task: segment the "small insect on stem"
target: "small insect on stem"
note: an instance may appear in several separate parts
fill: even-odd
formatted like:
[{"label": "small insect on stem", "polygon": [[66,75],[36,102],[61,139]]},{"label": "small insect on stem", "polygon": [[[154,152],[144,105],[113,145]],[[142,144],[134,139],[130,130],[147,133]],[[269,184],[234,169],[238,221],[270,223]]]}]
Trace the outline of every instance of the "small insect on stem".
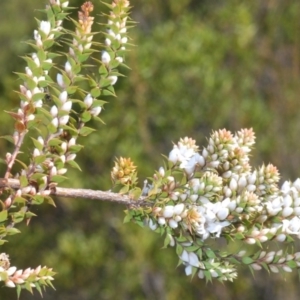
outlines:
[{"label": "small insect on stem", "polygon": [[47,103],[48,102],[52,101],[52,99],[51,95],[49,91],[49,89],[50,88],[46,87],[45,86],[44,91],[45,94],[44,99]]}]

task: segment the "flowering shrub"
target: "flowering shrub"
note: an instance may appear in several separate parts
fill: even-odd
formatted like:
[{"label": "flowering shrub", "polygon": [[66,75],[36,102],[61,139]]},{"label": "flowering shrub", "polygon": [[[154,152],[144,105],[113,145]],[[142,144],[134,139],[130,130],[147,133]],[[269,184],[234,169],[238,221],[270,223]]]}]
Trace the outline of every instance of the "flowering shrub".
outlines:
[{"label": "flowering shrub", "polygon": [[[285,181],[281,188],[278,187],[279,175],[277,168],[270,164],[253,170],[249,163],[249,155],[255,139],[252,129],[245,129],[234,134],[224,129],[212,133],[207,146],[200,151],[194,140],[186,137],[178,142],[169,154],[166,168],[160,168],[145,191],[148,206],[135,209],[128,210],[126,220],[134,220],[140,224],[142,220],[153,230],[165,235],[165,246],[169,245],[175,248],[181,264],[185,264],[185,271],[187,275],[197,274],[200,278],[226,280],[232,280],[237,277],[236,266],[242,263],[248,265],[253,270],[259,270],[263,268],[275,273],[281,270],[288,272],[300,267],[300,252],[294,253],[283,252],[283,250],[273,251],[265,251],[269,246],[265,246],[266,242],[273,241],[287,244],[293,242],[293,238],[300,238],[300,178],[293,182]],[[254,253],[246,253],[247,248],[234,254],[221,253],[217,244],[215,249],[209,244],[208,239],[214,239],[225,238],[228,243],[257,244],[260,249]]]},{"label": "flowering shrub", "polygon": [[[5,154],[6,172],[1,180],[0,245],[5,242],[5,237],[19,232],[15,225],[23,221],[29,222],[34,215],[30,210],[31,206],[47,202],[55,206],[52,195],[93,198],[124,203],[128,206],[125,221],[133,221],[165,236],[164,246],[174,247],[179,259],[179,263],[185,265],[185,273],[209,280],[215,279],[231,281],[237,277],[236,265],[246,264],[253,270],[265,269],[275,273],[282,271],[289,272],[300,267],[300,252],[293,253],[290,249],[266,250],[271,242],[290,244],[300,236],[300,178],[293,182],[286,182],[279,188],[279,171],[271,164],[252,170],[248,157],[256,139],[252,129],[244,129],[234,134],[224,129],[213,132],[206,147],[200,148],[192,138],[183,138],[174,146],[166,160],[165,166],[160,168],[152,177],[145,181],[142,188],[138,187],[137,168],[129,157],[116,159],[111,175],[113,183],[112,192],[60,189],[59,185],[64,179],[69,167],[80,169],[75,156],[83,147],[77,143],[78,136],[84,137],[96,130],[86,125],[92,119],[100,121],[99,115],[105,103],[100,97],[115,94],[113,87],[120,75],[117,68],[124,63],[124,56],[128,42],[127,31],[129,27],[129,2],[125,0],[115,0],[109,6],[110,12],[106,29],[102,32],[103,44],[95,41],[92,27],[95,18],[91,16],[94,4],[85,1],[78,13],[78,20],[69,18],[69,1],[50,0],[44,11],[48,20],[38,21],[38,27],[33,34],[34,40],[29,42],[35,52],[24,58],[27,64],[24,73],[17,73],[22,82],[19,92],[21,106],[15,111],[8,112],[15,121],[15,132],[10,136],[3,137],[14,143],[13,152]],[[42,288],[52,285],[54,273],[51,268],[40,266],[34,269],[18,270],[10,265],[8,253],[0,253],[0,280],[8,287],[16,287],[18,296],[23,288],[31,292],[34,287],[42,294]],[[228,242],[259,246],[253,251],[247,247],[234,253],[221,252],[218,242],[221,238]],[[32,141],[32,149],[28,152],[28,163],[18,159],[24,140],[29,137]],[[52,47],[63,43],[67,48],[62,66],[55,62],[60,54],[52,52]],[[74,32],[63,28],[63,21],[71,21],[75,26]],[[17,174],[12,170],[17,161],[23,169]]]}]

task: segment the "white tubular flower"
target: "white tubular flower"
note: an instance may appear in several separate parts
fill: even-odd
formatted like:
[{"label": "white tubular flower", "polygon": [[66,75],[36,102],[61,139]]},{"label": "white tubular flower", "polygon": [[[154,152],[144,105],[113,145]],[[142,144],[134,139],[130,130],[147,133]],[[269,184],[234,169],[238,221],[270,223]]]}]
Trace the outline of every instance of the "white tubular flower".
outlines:
[{"label": "white tubular flower", "polygon": [[92,111],[90,111],[93,116],[98,116],[100,113],[102,109],[100,106],[99,107],[95,107],[90,110]]},{"label": "white tubular flower", "polygon": [[182,214],[183,211],[185,207],[183,203],[182,203],[175,205],[173,209],[174,210],[174,214],[178,215]]},{"label": "white tubular flower", "polygon": [[33,74],[30,68],[29,67],[25,67],[25,71],[28,76],[31,77],[33,76]]},{"label": "white tubular flower", "polygon": [[110,80],[111,84],[112,85],[113,85],[117,82],[118,78],[117,76],[113,75],[111,76],[109,76],[108,79]]},{"label": "white tubular flower", "polygon": [[66,102],[62,105],[61,110],[63,110],[69,112],[71,110],[72,106],[72,101],[68,101]]},{"label": "white tubular flower", "polygon": [[74,154],[69,154],[66,159],[67,161],[71,161],[75,159],[76,158],[76,154],[72,153]]},{"label": "white tubular flower", "polygon": [[123,37],[122,39],[121,37],[121,41],[123,44],[127,43],[128,39],[127,37]]},{"label": "white tubular flower", "polygon": [[57,83],[58,83],[60,87],[64,88],[64,86],[63,75],[59,73],[58,72],[57,76],[56,80],[57,78]]},{"label": "white tubular flower", "polygon": [[66,115],[59,118],[59,124],[62,125],[66,125],[68,123],[69,119],[69,115]]},{"label": "white tubular flower", "polygon": [[109,63],[111,60],[111,58],[108,52],[107,51],[103,51],[101,57],[102,62],[105,64],[109,64]]},{"label": "white tubular flower", "polygon": [[54,117],[56,117],[58,113],[58,109],[57,106],[53,105],[55,106],[52,106],[52,108],[50,110],[51,115]]},{"label": "white tubular flower", "polygon": [[41,21],[40,24],[40,30],[44,32],[46,36],[48,36],[51,30],[51,23],[48,21]]},{"label": "white tubular flower", "polygon": [[40,65],[40,61],[36,53],[33,53],[32,56],[32,58],[34,62],[36,65],[37,66],[39,67]]},{"label": "white tubular flower", "polygon": [[67,91],[63,91],[59,96],[60,101],[63,103],[65,103],[67,101],[68,97]]},{"label": "white tubular flower", "polygon": [[72,69],[72,67],[69,61],[68,60],[65,64],[65,70],[67,73],[71,73]]},{"label": "white tubular flower", "polygon": [[119,63],[123,63],[123,58],[119,56],[115,58]]},{"label": "white tubular flower", "polygon": [[68,147],[70,147],[76,144],[76,140],[73,136],[69,141],[68,143]]},{"label": "white tubular flower", "polygon": [[157,225],[152,219],[149,219],[149,221],[148,225],[150,229],[154,231],[155,229],[156,231]]},{"label": "white tubular flower", "polygon": [[69,3],[69,1],[66,1],[60,5],[64,8],[68,7]]},{"label": "white tubular flower", "polygon": [[89,94],[85,97],[84,102],[86,105],[88,109],[93,103],[93,96],[92,98],[91,94]]},{"label": "white tubular flower", "polygon": [[163,211],[163,217],[166,218],[171,218],[173,216],[174,212],[174,206],[170,205],[169,205],[165,206],[165,207]]},{"label": "white tubular flower", "polygon": [[105,44],[108,46],[112,45],[111,44],[111,40],[108,38],[105,39]]},{"label": "white tubular flower", "polygon": [[56,117],[50,122],[57,128],[58,126],[58,118]]}]

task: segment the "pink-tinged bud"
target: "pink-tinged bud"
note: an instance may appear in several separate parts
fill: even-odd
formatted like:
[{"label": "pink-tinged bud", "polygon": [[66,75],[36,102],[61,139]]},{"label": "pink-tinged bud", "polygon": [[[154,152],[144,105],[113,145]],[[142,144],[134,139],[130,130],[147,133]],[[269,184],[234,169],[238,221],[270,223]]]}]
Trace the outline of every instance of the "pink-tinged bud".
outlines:
[{"label": "pink-tinged bud", "polygon": [[66,159],[68,161],[74,160],[76,158],[76,154],[72,153],[74,154],[69,154]]},{"label": "pink-tinged bud", "polygon": [[5,286],[12,288],[16,287],[15,286],[14,282],[12,280],[8,280],[5,282]]},{"label": "pink-tinged bud", "polygon": [[5,201],[4,203],[6,208],[9,208],[11,205],[12,201],[11,197],[8,197]]},{"label": "pink-tinged bud", "polygon": [[100,113],[102,108],[99,106],[100,107],[95,107],[90,110],[92,111],[90,111],[93,116],[98,116]]},{"label": "pink-tinged bud", "polygon": [[56,117],[50,122],[57,128],[58,126],[58,118]]},{"label": "pink-tinged bud", "polygon": [[117,76],[113,75],[114,76],[109,76],[108,79],[110,80],[111,84],[112,85],[113,85],[117,82],[118,78]]},{"label": "pink-tinged bud", "polygon": [[57,175],[57,168],[54,166],[53,166],[50,171],[50,176],[54,176]]},{"label": "pink-tinged bud", "polygon": [[255,263],[251,264],[251,267],[255,270],[261,270],[262,268],[259,264]]},{"label": "pink-tinged bud", "polygon": [[255,242],[256,242],[254,238],[249,238],[245,239],[245,242],[248,244],[255,244]]},{"label": "pink-tinged bud", "polygon": [[59,118],[59,124],[62,125],[66,125],[68,123],[69,119],[69,115],[66,115]]},{"label": "pink-tinged bud", "polygon": [[25,86],[21,85],[20,86],[20,92],[24,95],[26,95],[27,88]]},{"label": "pink-tinged bud", "polygon": [[72,70],[72,67],[69,61],[68,60],[65,64],[65,71],[70,74]]},{"label": "pink-tinged bud", "polygon": [[57,105],[56,107],[55,105],[51,107],[50,112],[53,117],[56,117],[58,113],[58,110]]},{"label": "pink-tinged bud", "polygon": [[103,51],[102,54],[101,59],[104,64],[109,64],[109,63],[111,59],[111,58],[108,52],[107,51]]},{"label": "pink-tinged bud", "polygon": [[31,190],[31,186],[27,186],[27,187],[22,188],[22,194],[29,194],[29,193]]},{"label": "pink-tinged bud", "polygon": [[71,110],[72,106],[72,101],[68,101],[66,102],[62,105],[61,110],[63,110],[69,112]]},{"label": "pink-tinged bud", "polygon": [[34,195],[36,195],[36,188],[32,186],[29,194]]},{"label": "pink-tinged bud", "polygon": [[16,192],[15,196],[17,197],[21,197],[22,193],[21,189],[18,189]]},{"label": "pink-tinged bud", "polygon": [[63,103],[65,103],[67,101],[68,97],[67,91],[63,91],[59,96],[60,101]]},{"label": "pink-tinged bud", "polygon": [[57,82],[60,87],[64,88],[64,86],[63,75],[59,73],[57,75]]},{"label": "pink-tinged bud", "polygon": [[41,192],[42,197],[43,196],[47,196],[51,194],[51,191],[49,190],[45,190]]},{"label": "pink-tinged bud", "polygon": [[86,103],[87,108],[89,108],[93,103],[93,96],[92,98],[91,94],[87,94],[87,95],[84,100],[85,105]]}]

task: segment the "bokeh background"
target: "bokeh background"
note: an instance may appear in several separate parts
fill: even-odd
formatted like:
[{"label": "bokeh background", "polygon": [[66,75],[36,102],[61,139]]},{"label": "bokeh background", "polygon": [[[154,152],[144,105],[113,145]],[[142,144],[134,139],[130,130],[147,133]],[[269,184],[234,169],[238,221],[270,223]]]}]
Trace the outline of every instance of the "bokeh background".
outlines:
[{"label": "bokeh background", "polygon": [[[126,62],[132,70],[121,70],[128,76],[119,80],[116,86],[118,98],[105,98],[108,102],[101,116],[106,126],[97,124],[99,130],[83,141],[85,148],[77,157],[83,172],[71,171],[67,186],[107,190],[111,185],[109,173],[115,156],[129,156],[137,163],[141,182],[163,163],[162,154],[167,154],[180,137],[189,136],[195,138],[203,146],[210,131],[225,128],[234,131],[252,126],[258,138],[252,159],[253,167],[270,162],[278,167],[283,179],[296,179],[300,173],[300,107],[300,2],[296,0],[249,1],[245,0],[180,0],[132,0],[132,17],[138,24],[129,33],[135,45],[128,54]],[[34,267],[40,264],[53,267],[57,273],[55,283],[56,290],[46,289],[44,300],[145,299],[149,300],[206,299],[210,300],[249,299],[299,299],[300,289],[297,272],[283,276],[260,271],[253,277],[246,267],[239,268],[239,278],[233,283],[207,283],[197,278],[186,277],[182,268],[176,268],[177,258],[173,249],[161,249],[163,242],[162,238],[149,230],[140,228],[134,224],[123,224],[125,206],[82,199],[56,199],[57,208],[42,206],[34,208],[37,218],[33,219],[28,227],[21,225],[22,234],[11,237],[7,245],[2,246],[1,252],[9,252],[12,262],[20,268]],[[32,50],[23,42],[32,37],[32,33],[36,26],[34,16],[42,18],[37,9],[44,7],[45,1],[35,0],[0,1],[0,135],[12,134],[14,122],[2,111],[12,109],[20,105],[15,91],[19,83],[13,71],[24,71],[24,62],[18,57]],[[17,299],[16,291],[1,287],[0,299]],[[5,140],[0,140],[0,156],[4,157],[11,147]],[[37,292],[33,296],[24,290],[20,300],[41,299]],[[106,12],[105,6],[98,1],[94,1],[96,13]],[[79,7],[83,2],[72,0],[70,5]],[[22,151],[31,147],[29,142]],[[0,170],[3,175],[4,166],[0,165]]]}]

